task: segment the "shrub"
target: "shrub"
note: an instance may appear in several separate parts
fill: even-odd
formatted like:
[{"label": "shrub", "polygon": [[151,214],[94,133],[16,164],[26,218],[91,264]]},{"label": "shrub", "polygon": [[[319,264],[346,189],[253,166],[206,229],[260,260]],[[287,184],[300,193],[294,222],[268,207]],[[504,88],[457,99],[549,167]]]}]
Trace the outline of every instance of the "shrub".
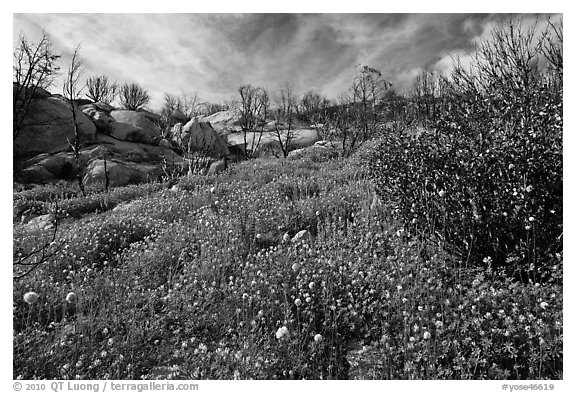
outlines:
[{"label": "shrub", "polygon": [[524,279],[545,279],[557,262],[556,253],[562,253],[562,140],[563,118],[562,90],[548,81],[555,76],[536,71],[532,62],[543,54],[541,47],[535,44],[530,29],[524,36],[520,25],[511,24],[511,28],[497,28],[491,41],[483,42],[474,61],[475,73],[466,71],[457,63],[451,79],[446,79],[446,104],[433,130],[411,135],[386,135],[370,160],[374,180],[381,195],[396,201],[398,214],[413,230],[426,236],[438,235],[449,243],[468,262],[481,265],[483,261],[508,266],[510,272]]}]

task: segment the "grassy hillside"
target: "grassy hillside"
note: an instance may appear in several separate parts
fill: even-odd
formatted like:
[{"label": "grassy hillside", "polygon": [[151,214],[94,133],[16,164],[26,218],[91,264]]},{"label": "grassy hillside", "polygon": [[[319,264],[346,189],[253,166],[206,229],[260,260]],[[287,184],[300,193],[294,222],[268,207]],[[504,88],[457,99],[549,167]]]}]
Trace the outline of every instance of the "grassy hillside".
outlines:
[{"label": "grassy hillside", "polygon": [[[397,220],[397,204],[377,196],[366,161],[370,146],[348,159],[328,159],[316,150],[297,158],[243,161],[220,175],[182,178],[174,189],[157,184],[119,188],[106,195],[95,191],[87,198],[77,198],[68,186],[46,186],[14,193],[14,244],[15,262],[46,243],[46,255],[54,255],[22,278],[14,281],[14,378],[138,379],[142,378],[309,379],[351,378],[404,379],[529,379],[562,378],[562,262],[547,279],[540,282],[517,280],[498,268],[469,264],[436,238],[418,236]],[[53,229],[30,231],[19,224],[23,212],[49,213],[54,201],[58,200],[58,230],[52,242]],[[293,243],[292,238],[304,229],[308,235]],[[25,297],[31,291],[39,297]]]}]

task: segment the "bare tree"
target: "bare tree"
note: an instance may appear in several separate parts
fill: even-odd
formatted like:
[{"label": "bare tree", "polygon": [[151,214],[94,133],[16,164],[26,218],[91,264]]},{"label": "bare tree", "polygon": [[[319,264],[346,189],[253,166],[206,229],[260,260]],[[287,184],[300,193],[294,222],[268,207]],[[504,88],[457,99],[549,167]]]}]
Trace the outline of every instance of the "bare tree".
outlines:
[{"label": "bare tree", "polygon": [[88,89],[86,96],[94,102],[101,102],[109,104],[113,101],[117,93],[118,89],[118,85],[113,82],[109,82],[108,76],[101,75],[99,76],[95,76],[88,78],[86,82],[86,86]]},{"label": "bare tree", "polygon": [[[265,89],[248,84],[240,87],[239,92],[241,100],[240,105],[240,114],[241,112],[240,124],[243,132],[244,142],[244,152],[245,158],[249,158],[253,156],[255,152],[259,147],[264,130],[264,126],[268,115],[270,102],[269,97]],[[249,133],[253,133],[250,144],[250,149],[248,149],[248,137]],[[260,132],[256,141],[256,129],[260,125]]]},{"label": "bare tree", "polygon": [[164,103],[160,112],[161,122],[160,126],[164,134],[176,123],[178,119],[182,119],[183,122],[187,122],[194,118],[199,116],[203,105],[197,92],[190,93],[192,94],[184,93],[177,95],[166,93],[164,97]]},{"label": "bare tree", "polygon": [[555,84],[555,88],[560,89],[562,88],[563,76],[563,19],[557,24],[552,23],[550,18],[547,18],[548,27],[542,34],[543,47],[542,45],[543,55],[547,61],[547,66],[548,70],[551,75],[551,82]]},{"label": "bare tree", "polygon": [[310,90],[304,94],[300,102],[302,110],[302,115],[310,122],[314,124],[323,123],[327,114],[327,110],[330,105],[330,103],[328,99],[313,90]]},{"label": "bare tree", "polygon": [[69,66],[63,86],[63,95],[68,101],[72,115],[74,126],[74,142],[68,140],[74,155],[77,166],[77,173],[76,175],[79,187],[83,195],[86,196],[85,188],[83,184],[80,155],[80,149],[81,145],[79,124],[77,119],[76,106],[76,101],[79,97],[82,89],[78,90],[79,79],[84,72],[83,64],[78,55],[80,50],[80,45],[77,45],[74,50],[70,66]]},{"label": "bare tree", "polygon": [[52,235],[40,246],[24,254],[20,253],[17,246],[14,247],[13,266],[15,273],[13,276],[13,280],[18,280],[23,278],[34,271],[38,267],[51,259],[63,248],[64,244],[56,242],[59,225],[59,212],[57,200],[54,200],[52,230]]},{"label": "bare tree", "polygon": [[119,96],[121,104],[125,109],[130,110],[136,110],[141,108],[148,103],[150,99],[147,91],[140,86],[134,83],[130,84],[126,83],[120,87],[119,92]]},{"label": "bare tree", "polygon": [[[294,93],[292,84],[287,81],[280,89],[279,94],[276,99],[277,108],[274,121],[276,137],[281,149],[283,156],[287,157],[290,150],[291,143],[294,137],[293,124],[295,118],[297,103]],[[288,127],[284,130],[281,130],[282,126],[281,125],[283,122]]]},{"label": "bare tree", "polygon": [[380,71],[367,66],[358,66],[356,70],[356,74],[353,80],[351,95],[352,100],[351,103],[355,109],[356,121],[358,129],[357,137],[352,142],[351,147],[352,151],[356,142],[362,142],[368,139],[375,130],[380,120],[378,107],[382,102],[388,89],[392,87],[391,83],[384,79]]},{"label": "bare tree", "polygon": [[410,120],[420,122],[426,125],[436,119],[439,102],[442,96],[443,82],[439,75],[428,71],[424,71],[419,75],[417,77],[413,89],[408,95],[410,103]]},{"label": "bare tree", "polygon": [[13,53],[13,140],[19,135],[26,117],[33,97],[38,89],[47,89],[53,82],[55,76],[59,69],[55,62],[61,57],[54,53],[51,42],[49,40],[48,35],[44,32],[40,41],[36,44],[29,42],[22,33],[19,37],[19,45]]},{"label": "bare tree", "polygon": [[382,121],[382,105],[388,91],[392,85],[382,77],[381,72],[367,66],[357,67],[350,92],[340,97],[340,103],[331,110],[327,126],[329,137],[340,141],[343,156],[348,156],[362,143],[374,135]]}]

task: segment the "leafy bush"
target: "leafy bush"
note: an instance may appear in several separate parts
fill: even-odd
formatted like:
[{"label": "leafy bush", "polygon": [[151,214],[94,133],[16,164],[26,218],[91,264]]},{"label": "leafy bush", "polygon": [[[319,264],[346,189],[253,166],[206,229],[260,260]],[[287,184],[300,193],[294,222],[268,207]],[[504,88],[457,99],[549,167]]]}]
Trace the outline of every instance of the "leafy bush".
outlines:
[{"label": "leafy bush", "polygon": [[[532,68],[523,68],[537,56],[542,57],[542,49],[518,33],[519,26],[513,24],[511,30],[496,30],[493,40],[483,43],[475,60],[476,73],[467,72],[457,64],[451,79],[446,79],[446,105],[433,130],[413,135],[389,135],[384,137],[371,161],[373,177],[381,195],[397,202],[397,214],[410,226],[411,230],[427,236],[436,234],[447,241],[463,256],[475,264],[492,261],[498,265],[508,264],[510,274],[514,273],[523,279],[546,279],[557,260],[556,253],[562,253],[562,143],[563,113],[562,90],[549,83],[554,75],[539,73]],[[507,50],[501,41],[512,42]]]}]

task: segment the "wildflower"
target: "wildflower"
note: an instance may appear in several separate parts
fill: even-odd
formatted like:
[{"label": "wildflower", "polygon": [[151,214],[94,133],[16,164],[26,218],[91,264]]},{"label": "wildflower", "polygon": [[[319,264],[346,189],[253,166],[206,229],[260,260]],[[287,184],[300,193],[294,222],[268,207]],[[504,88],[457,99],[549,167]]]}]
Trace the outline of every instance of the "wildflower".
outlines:
[{"label": "wildflower", "polygon": [[441,321],[436,321],[435,324],[437,329],[441,329],[443,326],[443,322]]},{"label": "wildflower", "polygon": [[528,220],[531,222],[535,221],[535,218],[531,216],[531,218],[530,216]]},{"label": "wildflower", "polygon": [[489,256],[488,256],[484,258],[483,261],[486,264],[490,264],[492,262],[492,258]]},{"label": "wildflower", "polygon": [[418,311],[422,312],[424,309],[422,306],[418,306]]},{"label": "wildflower", "polygon": [[295,305],[299,307],[302,303],[302,302],[299,298],[295,300]]},{"label": "wildflower", "polygon": [[77,302],[78,298],[76,294],[74,292],[70,292],[66,297],[67,304],[68,303],[73,304]]},{"label": "wildflower", "polygon": [[440,197],[444,197],[446,193],[444,190],[440,190],[438,193],[438,194]]},{"label": "wildflower", "polygon": [[428,339],[430,339],[431,335],[427,330],[425,333],[424,331],[423,338],[427,340]]},{"label": "wildflower", "polygon": [[312,301],[311,297],[306,297],[305,301],[308,303],[310,303]]},{"label": "wildflower", "polygon": [[29,292],[24,295],[24,301],[30,305],[31,305],[37,302],[39,298],[39,296],[37,293],[33,292]]},{"label": "wildflower", "polygon": [[289,335],[289,331],[287,327],[285,326],[279,327],[276,333],[276,337],[277,339],[281,339],[284,337],[288,337]]},{"label": "wildflower", "polygon": [[314,341],[317,342],[321,342],[323,339],[322,335],[318,334],[317,333],[314,337]]},{"label": "wildflower", "polygon": [[321,215],[320,214],[319,210],[318,212],[317,210],[315,214],[317,215],[315,216],[317,216]]},{"label": "wildflower", "polygon": [[545,309],[550,305],[546,302],[542,302],[541,301],[540,306],[542,309]]},{"label": "wildflower", "polygon": [[291,239],[289,234],[287,233],[286,232],[283,236],[282,241],[285,242],[285,243],[290,241]]},{"label": "wildflower", "polygon": [[216,190],[216,188],[215,187],[211,187],[210,189],[210,193],[214,194]]},{"label": "wildflower", "polygon": [[296,272],[300,269],[300,264],[296,262],[292,265],[292,269],[295,273]]},{"label": "wildflower", "polygon": [[314,288],[315,284],[314,282],[310,282],[309,285],[310,290],[312,290]]}]

